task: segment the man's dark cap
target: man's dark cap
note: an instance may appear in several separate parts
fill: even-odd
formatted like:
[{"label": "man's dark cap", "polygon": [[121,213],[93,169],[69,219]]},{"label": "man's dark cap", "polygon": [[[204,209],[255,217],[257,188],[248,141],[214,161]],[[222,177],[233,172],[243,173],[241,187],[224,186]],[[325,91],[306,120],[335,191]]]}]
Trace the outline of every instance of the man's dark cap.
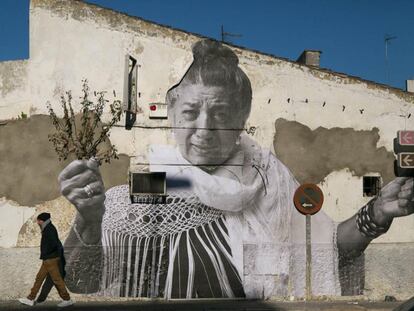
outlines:
[{"label": "man's dark cap", "polygon": [[46,220],[50,219],[51,216],[50,213],[47,213],[46,212],[39,214],[37,217],[38,220],[46,221]]}]

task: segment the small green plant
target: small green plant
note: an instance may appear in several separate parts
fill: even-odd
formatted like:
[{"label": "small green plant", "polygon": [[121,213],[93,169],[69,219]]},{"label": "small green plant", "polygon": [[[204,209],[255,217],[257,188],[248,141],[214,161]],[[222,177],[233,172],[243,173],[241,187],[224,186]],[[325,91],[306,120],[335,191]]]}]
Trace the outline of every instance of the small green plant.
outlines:
[{"label": "small green plant", "polygon": [[27,119],[27,114],[23,112],[22,111],[20,115],[18,115],[17,119],[20,119],[18,120],[23,119]]},{"label": "small green plant", "polygon": [[102,117],[105,105],[110,101],[105,99],[105,92],[94,92],[96,99],[95,103],[90,100],[90,92],[87,80],[82,80],[82,91],[83,95],[80,103],[81,109],[79,113],[75,114],[72,104],[72,97],[71,92],[67,92],[62,96],[60,101],[63,112],[63,117],[59,118],[49,103],[47,105],[48,111],[56,132],[48,136],[49,140],[53,145],[58,156],[59,160],[65,160],[72,154],[78,159],[88,159],[92,157],[96,157],[100,164],[104,161],[109,163],[111,159],[118,159],[117,150],[115,146],[109,143],[110,129],[120,120],[122,112],[121,101],[115,99],[109,106],[109,110],[111,117],[109,123],[102,123]]}]

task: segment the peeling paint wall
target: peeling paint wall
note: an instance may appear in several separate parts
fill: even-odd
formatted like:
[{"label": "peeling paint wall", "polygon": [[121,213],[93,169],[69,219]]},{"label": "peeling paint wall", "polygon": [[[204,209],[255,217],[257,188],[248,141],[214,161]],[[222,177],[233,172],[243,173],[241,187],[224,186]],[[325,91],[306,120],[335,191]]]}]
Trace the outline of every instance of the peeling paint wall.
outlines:
[{"label": "peeling paint wall", "polygon": [[[6,121],[0,128],[0,171],[2,175],[2,181],[0,185],[1,210],[0,231],[0,247],[23,247],[38,246],[40,239],[40,232],[35,220],[37,215],[43,211],[49,211],[56,220],[57,226],[64,240],[70,228],[74,213],[74,208],[64,199],[60,195],[57,182],[57,177],[60,172],[70,161],[59,162],[51,144],[48,140],[48,134],[52,133],[53,127],[47,115],[36,115],[26,119]],[[106,184],[114,186],[125,182],[129,165],[129,157],[121,154],[119,159],[110,165],[104,164],[102,168],[102,175]]]},{"label": "peeling paint wall", "polygon": [[[0,171],[3,179],[0,185],[0,247],[33,247],[39,244],[39,233],[34,220],[39,211],[51,210],[62,239],[67,237],[75,210],[58,192],[56,178],[66,163],[59,163],[47,139],[52,127],[46,115],[46,103],[50,102],[58,110],[60,94],[70,89],[76,99],[81,93],[81,80],[87,78],[92,90],[107,91],[108,99],[122,99],[124,87],[124,60],[127,53],[138,60],[138,105],[141,112],[137,115],[136,128],[126,132],[123,119],[111,133],[111,141],[123,155],[120,160],[102,168],[106,188],[126,183],[127,167],[135,168],[137,162],[146,161],[145,155],[150,144],[176,145],[169,127],[169,120],[149,120],[149,103],[164,102],[167,90],[178,82],[192,62],[191,47],[200,37],[165,27],[77,1],[32,0],[30,11],[30,60],[0,63],[0,120],[9,120],[0,127]],[[325,195],[324,211],[335,221],[341,222],[354,214],[370,199],[362,196],[362,177],[369,174],[380,175],[385,183],[393,179],[393,165],[392,141],[399,129],[414,129],[414,118],[407,119],[409,113],[414,114],[414,95],[401,91],[325,70],[308,67],[281,59],[234,47],[241,67],[250,79],[253,91],[252,111],[245,127],[254,127],[255,131],[249,134],[260,146],[270,149],[291,170],[298,181],[319,183]],[[388,294],[401,299],[409,297],[414,283],[414,273],[407,267],[412,257],[414,238],[414,217],[410,216],[395,220],[389,232],[369,246],[365,254],[365,297],[379,299]],[[0,265],[21,256],[25,249],[0,249]],[[275,276],[262,278],[269,284],[269,292],[286,297],[286,292],[273,283]],[[4,280],[22,270],[34,276],[32,271],[19,262],[4,275]],[[22,295],[21,287],[16,291],[0,287],[0,297],[16,297]],[[13,120],[23,112],[30,117],[24,120]],[[289,282],[282,275],[277,278],[280,285]],[[253,273],[247,277],[257,281],[257,276]],[[20,285],[29,288],[31,277],[26,283]]]},{"label": "peeling paint wall", "polygon": [[394,155],[392,151],[387,151],[385,147],[376,148],[379,140],[378,128],[374,128],[370,131],[356,131],[351,128],[334,128],[328,129],[320,127],[312,131],[307,127],[295,121],[291,122],[281,119],[277,119],[275,124],[276,128],[276,133],[274,143],[276,154],[292,171],[296,178],[302,183],[308,182],[313,183],[320,183],[329,173],[347,168],[356,176],[360,177],[368,174],[372,172],[377,172],[381,174],[385,184],[394,179],[393,165]]},{"label": "peeling paint wall", "polygon": [[[372,198],[363,196],[362,181],[362,176],[381,176],[384,186],[395,178],[393,167],[394,156],[392,151],[387,151],[385,147],[378,147],[379,137],[378,128],[374,128],[370,131],[356,131],[350,128],[334,128],[328,129],[320,127],[312,131],[306,126],[295,121],[290,121],[279,119],[275,122],[276,130],[274,145],[277,157],[289,167],[299,182],[305,183],[309,182],[319,184],[325,193],[325,200],[324,208],[331,217],[337,220],[347,219],[356,213],[361,206]],[[414,217],[398,218],[387,234],[375,240],[374,243],[383,243],[414,242]]]},{"label": "peeling paint wall", "polygon": [[[0,196],[17,202],[22,205],[31,206],[54,199],[60,196],[57,181],[58,174],[70,161],[59,162],[52,145],[48,140],[48,135],[53,132],[53,127],[48,116],[42,115],[36,115],[27,119],[11,121],[0,127],[0,156],[2,160],[0,164],[0,170],[2,173],[2,182],[0,185]],[[115,161],[111,166],[104,164],[102,168],[102,174],[105,181],[109,187],[124,183],[127,174],[129,163],[129,159],[126,155],[121,155],[120,160]]]},{"label": "peeling paint wall", "polygon": [[17,61],[12,61],[0,62],[0,121],[5,119],[18,118],[22,113],[27,114],[29,113],[29,90],[28,67],[28,60],[21,60]]},{"label": "peeling paint wall", "polygon": [[0,247],[13,247],[17,246],[20,228],[24,227],[27,220],[35,214],[35,210],[34,208],[22,206],[12,201],[3,199],[2,198],[0,202],[0,207],[1,215],[3,220],[0,229]]}]

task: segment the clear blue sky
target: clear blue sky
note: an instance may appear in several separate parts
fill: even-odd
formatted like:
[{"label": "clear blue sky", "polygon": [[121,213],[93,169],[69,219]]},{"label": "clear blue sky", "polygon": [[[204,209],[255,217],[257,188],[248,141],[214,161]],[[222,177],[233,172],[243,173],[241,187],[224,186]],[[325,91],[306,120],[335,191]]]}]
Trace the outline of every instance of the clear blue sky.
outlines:
[{"label": "clear blue sky", "polygon": [[[322,67],[405,89],[405,79],[414,78],[414,0],[408,0],[232,0],[89,0],[88,2],[184,30],[219,39],[221,25],[224,24],[225,30],[234,33],[241,33],[244,37],[232,39],[234,44],[295,60],[304,49],[315,49],[323,51],[321,62]],[[0,61],[7,60],[28,58],[28,39],[29,0],[0,0]],[[390,34],[398,37],[389,45],[389,57],[390,79],[387,80],[384,51],[384,34]]]}]

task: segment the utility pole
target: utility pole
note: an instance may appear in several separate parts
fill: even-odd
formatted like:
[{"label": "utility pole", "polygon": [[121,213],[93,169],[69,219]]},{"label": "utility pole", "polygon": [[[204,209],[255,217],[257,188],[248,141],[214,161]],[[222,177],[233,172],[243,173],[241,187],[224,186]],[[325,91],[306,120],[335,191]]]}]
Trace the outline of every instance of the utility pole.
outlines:
[{"label": "utility pole", "polygon": [[390,41],[395,39],[398,37],[387,34],[384,36],[385,52],[385,60],[386,78],[388,85],[390,82],[390,73],[388,55],[388,46],[391,42]]},{"label": "utility pole", "polygon": [[224,27],[225,26],[221,25],[221,42],[226,43],[232,43],[225,37],[242,37],[242,35],[240,34],[235,34],[227,32],[224,31]]}]

